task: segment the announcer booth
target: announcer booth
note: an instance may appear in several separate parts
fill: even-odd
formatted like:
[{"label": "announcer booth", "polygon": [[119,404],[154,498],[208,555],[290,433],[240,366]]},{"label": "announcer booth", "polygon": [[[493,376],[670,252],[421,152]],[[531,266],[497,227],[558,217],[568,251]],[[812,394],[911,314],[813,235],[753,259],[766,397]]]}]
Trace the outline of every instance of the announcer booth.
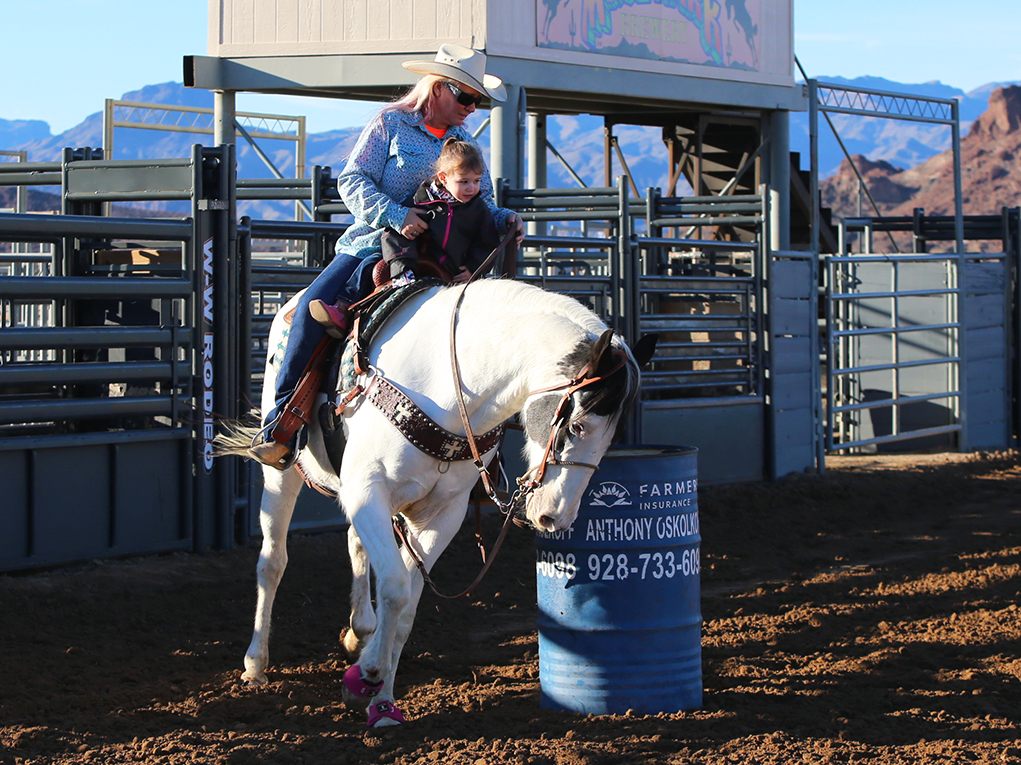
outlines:
[{"label": "announcer booth", "polygon": [[[660,333],[660,351],[644,382],[643,400],[627,434],[634,442],[698,446],[700,476],[705,483],[769,478],[820,467],[817,339],[814,248],[807,234],[815,207],[789,153],[789,112],[807,109],[806,93],[793,76],[792,0],[219,0],[210,0],[208,55],[185,57],[185,84],[215,91],[221,143],[231,143],[235,93],[254,92],[382,101],[392,99],[417,79],[400,64],[410,59],[432,59],[441,43],[456,43],[486,52],[489,71],[507,83],[508,101],[492,107],[484,135],[500,204],[521,211],[530,231],[518,261],[518,276],[576,296],[602,314],[631,344],[646,331]],[[547,162],[563,159],[546,136],[546,120],[553,115],[595,115],[603,119],[603,140],[592,148],[603,155],[604,185],[547,190]],[[658,188],[636,189],[627,165],[665,144],[665,183]],[[657,146],[627,143],[625,126],[650,126]]]}]

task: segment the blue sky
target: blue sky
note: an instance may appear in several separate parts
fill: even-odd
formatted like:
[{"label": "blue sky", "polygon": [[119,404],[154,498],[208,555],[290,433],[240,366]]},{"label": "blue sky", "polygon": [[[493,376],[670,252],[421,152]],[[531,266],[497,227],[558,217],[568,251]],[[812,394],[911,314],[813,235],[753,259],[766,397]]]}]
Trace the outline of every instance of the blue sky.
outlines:
[{"label": "blue sky", "polygon": [[[0,78],[0,119],[44,119],[56,134],[76,125],[89,114],[102,110],[104,100],[150,84],[182,80],[182,56],[206,53],[207,0],[0,0],[3,9],[5,77]],[[990,82],[1021,80],[1021,2],[1017,0],[924,0],[860,0],[839,3],[832,0],[795,0],[795,51],[810,76],[836,75],[851,78],[867,74],[901,82],[940,81],[967,91]],[[240,110],[307,115],[310,133],[360,124],[373,108],[371,104],[239,94]]]}]

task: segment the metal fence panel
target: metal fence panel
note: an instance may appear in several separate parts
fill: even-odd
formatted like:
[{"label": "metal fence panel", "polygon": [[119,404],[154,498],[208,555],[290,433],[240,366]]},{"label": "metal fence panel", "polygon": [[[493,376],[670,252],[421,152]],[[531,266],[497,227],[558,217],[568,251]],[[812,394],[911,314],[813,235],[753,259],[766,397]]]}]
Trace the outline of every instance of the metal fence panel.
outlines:
[{"label": "metal fence panel", "polygon": [[961,432],[959,379],[961,328],[958,318],[960,309],[956,255],[862,253],[828,257],[826,286],[828,347],[827,360],[828,429],[827,448],[831,450],[854,449],[870,451],[903,441],[911,441],[913,449],[950,445],[952,434]]},{"label": "metal fence panel", "polygon": [[969,259],[966,264],[965,292],[963,318],[966,336],[965,346],[967,357],[964,367],[966,375],[967,449],[1007,449],[1012,444],[1011,423],[1011,398],[1012,382],[1009,346],[1011,305],[1009,259],[1003,254],[985,254],[982,261]]},{"label": "metal fence panel", "polygon": [[769,366],[770,424],[767,452],[771,458],[770,472],[773,477],[814,469],[820,452],[816,425],[819,415],[820,401],[818,391],[818,342],[817,259],[810,253],[781,252],[775,251],[771,254],[768,281],[770,300],[768,314],[770,338]]},{"label": "metal fence panel", "polygon": [[[91,161],[92,150],[63,152],[64,215],[0,214],[0,242],[11,243],[3,261],[10,276],[0,280],[0,470],[10,486],[0,510],[0,570],[36,567],[93,558],[234,544],[231,466],[206,459],[213,432],[213,414],[233,417],[236,361],[232,303],[236,296],[236,264],[227,251],[233,225],[233,147],[195,148],[189,159],[115,162]],[[192,201],[191,217],[115,218],[99,215],[97,201],[164,199],[172,196]],[[30,242],[50,243],[47,252],[27,252]]]}]

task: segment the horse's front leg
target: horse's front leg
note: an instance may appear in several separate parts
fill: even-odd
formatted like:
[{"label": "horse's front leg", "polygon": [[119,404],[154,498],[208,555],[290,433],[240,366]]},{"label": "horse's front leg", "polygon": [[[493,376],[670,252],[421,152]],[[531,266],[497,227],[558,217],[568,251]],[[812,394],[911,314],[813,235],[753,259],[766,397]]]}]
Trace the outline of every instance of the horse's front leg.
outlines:
[{"label": "horse's front leg", "polygon": [[[454,498],[440,509],[431,508],[426,512],[414,515],[409,522],[409,538],[415,554],[420,558],[427,572],[431,572],[433,566],[461,527],[468,505],[468,496]],[[400,618],[392,657],[392,670],[389,680],[392,687],[403,648],[412,630],[419,602],[425,586],[424,580],[411,554],[406,548],[402,548],[402,555],[407,569],[411,576],[411,597]]]},{"label": "horse's front leg", "polygon": [[[343,504],[348,509],[350,521],[370,560],[376,586],[375,627],[362,647],[358,662],[345,673],[344,684],[348,691],[358,697],[372,699],[369,710],[371,724],[382,708],[387,725],[398,722],[399,714],[393,710],[392,674],[395,637],[401,616],[411,597],[411,578],[397,547],[392,530],[389,493],[377,481],[347,490],[347,484],[342,484]],[[353,602],[353,610],[359,606]]]},{"label": "horse's front leg", "polygon": [[[403,648],[412,630],[424,584],[415,562],[407,548],[402,548],[401,553],[403,568],[409,577],[410,589],[408,600],[398,616],[389,659],[389,670],[380,678],[381,684],[375,697],[370,700],[368,712],[370,726],[379,727],[393,725],[403,721],[403,717],[393,704],[395,679]],[[410,543],[428,572],[451,541],[462,523],[467,505],[467,494],[446,500],[441,507],[418,508],[412,513],[408,523]],[[365,663],[364,658],[362,663],[348,670],[350,674],[345,683],[363,681],[369,675],[364,669]]]},{"label": "horse's front leg", "polygon": [[272,468],[263,467],[264,487],[260,517],[263,540],[257,568],[258,592],[253,637],[244,659],[245,670],[241,678],[252,685],[264,685],[267,681],[265,672],[268,664],[268,648],[272,609],[276,592],[287,563],[287,534],[296,499],[303,484],[297,469],[290,469],[282,472]]}]

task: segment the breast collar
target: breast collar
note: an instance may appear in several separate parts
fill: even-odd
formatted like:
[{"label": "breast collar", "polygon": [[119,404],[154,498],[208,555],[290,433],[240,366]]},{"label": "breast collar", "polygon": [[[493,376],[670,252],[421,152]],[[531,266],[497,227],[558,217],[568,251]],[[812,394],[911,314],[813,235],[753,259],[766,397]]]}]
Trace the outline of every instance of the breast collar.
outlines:
[{"label": "breast collar", "polygon": [[[404,437],[421,451],[443,462],[463,461],[474,458],[468,438],[447,431],[432,420],[415,402],[396,386],[377,372],[365,396],[393,424]],[[506,421],[476,438],[478,451],[484,454],[498,445],[506,429]]]}]

